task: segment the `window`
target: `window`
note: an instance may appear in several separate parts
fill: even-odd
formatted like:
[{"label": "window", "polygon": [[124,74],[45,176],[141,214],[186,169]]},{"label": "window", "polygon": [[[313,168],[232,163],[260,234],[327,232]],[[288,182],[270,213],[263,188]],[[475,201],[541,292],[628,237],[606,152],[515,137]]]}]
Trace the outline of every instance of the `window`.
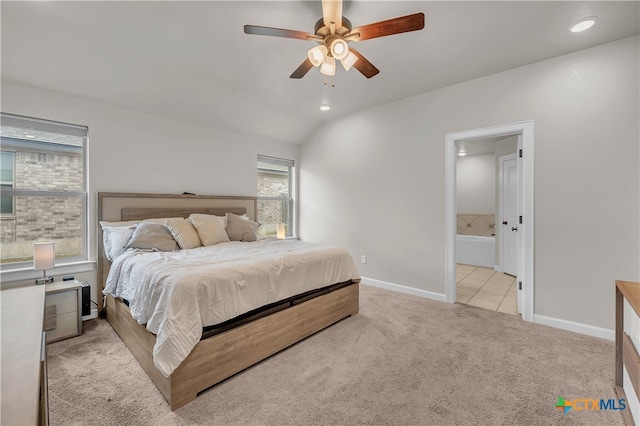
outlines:
[{"label": "window", "polygon": [[[13,188],[14,176],[14,163],[15,153],[7,151],[0,151],[0,189],[3,191],[8,188],[9,189]],[[13,202],[13,197],[11,196],[2,195],[0,198],[0,215],[11,215],[14,213]]]},{"label": "window", "polygon": [[56,265],[88,259],[87,240],[87,200],[85,171],[86,155],[87,127],[1,113],[0,125],[1,147],[0,177],[1,193],[0,235],[2,247],[0,258],[0,269],[4,271],[31,266],[33,255],[33,241],[55,241]]},{"label": "window", "polygon": [[281,223],[285,224],[286,236],[293,236],[293,209],[292,186],[292,172],[295,161],[258,155],[257,168],[258,186],[257,190],[258,202],[257,220],[261,225],[259,229],[259,234],[265,236],[275,236],[277,232],[277,225]]}]

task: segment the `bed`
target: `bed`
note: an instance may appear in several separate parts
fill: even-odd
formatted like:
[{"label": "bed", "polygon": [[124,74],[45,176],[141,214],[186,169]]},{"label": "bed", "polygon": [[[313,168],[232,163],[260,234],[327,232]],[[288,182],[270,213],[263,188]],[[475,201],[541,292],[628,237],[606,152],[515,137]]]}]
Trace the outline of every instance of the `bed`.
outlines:
[{"label": "bed", "polygon": [[[307,249],[303,242],[268,239],[251,243],[233,242],[175,253],[128,253],[110,261],[102,243],[99,244],[98,268],[100,280],[99,291],[99,306],[103,307],[108,321],[174,410],[195,399],[198,393],[311,335],[345,318],[359,313],[359,277],[353,272],[349,278],[330,282],[321,281],[337,275],[324,275],[322,279],[302,279],[300,274],[290,276],[306,285],[292,285],[297,289],[272,295],[263,306],[251,310],[217,309],[216,324],[197,324],[201,331],[193,346],[179,361],[170,360],[173,364],[168,367],[153,357],[157,341],[162,345],[165,333],[152,327],[156,334],[146,330],[154,321],[141,325],[139,321],[146,318],[134,303],[130,309],[128,297],[115,297],[111,293],[123,296],[115,290],[113,276],[121,270],[142,270],[139,266],[125,267],[136,256],[145,260],[147,267],[156,271],[172,257],[192,255],[199,258],[224,247],[233,265],[241,265],[239,252],[246,246],[256,250],[252,255],[252,262],[259,262],[260,246],[270,246],[274,252],[265,252],[267,257],[280,256],[284,248],[294,256]],[[98,194],[98,221],[141,221],[155,218],[188,217],[192,214],[223,216],[244,215],[249,219],[256,219],[257,201],[255,197],[124,193],[102,193]],[[180,268],[183,276],[189,276],[191,268]],[[103,242],[102,228],[98,225],[98,241]],[[193,325],[185,335],[193,340]],[[103,289],[108,289],[103,303]],[[194,272],[194,280],[200,275]],[[112,266],[114,270],[108,281]]]}]

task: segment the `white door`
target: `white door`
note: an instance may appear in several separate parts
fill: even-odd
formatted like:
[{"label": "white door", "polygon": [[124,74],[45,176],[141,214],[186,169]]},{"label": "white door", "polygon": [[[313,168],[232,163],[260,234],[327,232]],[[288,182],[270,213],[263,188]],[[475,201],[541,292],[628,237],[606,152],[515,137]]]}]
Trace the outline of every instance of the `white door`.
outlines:
[{"label": "white door", "polygon": [[502,205],[500,241],[501,263],[503,272],[517,277],[518,273],[518,201],[518,171],[517,156],[515,154],[501,157],[501,187]]}]

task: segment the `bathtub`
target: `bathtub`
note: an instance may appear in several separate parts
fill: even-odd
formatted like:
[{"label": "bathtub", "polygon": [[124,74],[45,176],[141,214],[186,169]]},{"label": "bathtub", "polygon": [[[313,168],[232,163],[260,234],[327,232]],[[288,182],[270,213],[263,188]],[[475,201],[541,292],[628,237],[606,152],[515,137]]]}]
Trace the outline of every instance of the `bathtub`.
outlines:
[{"label": "bathtub", "polygon": [[494,268],[495,263],[495,237],[476,236],[466,235],[456,235],[456,263],[460,263],[464,264]]}]

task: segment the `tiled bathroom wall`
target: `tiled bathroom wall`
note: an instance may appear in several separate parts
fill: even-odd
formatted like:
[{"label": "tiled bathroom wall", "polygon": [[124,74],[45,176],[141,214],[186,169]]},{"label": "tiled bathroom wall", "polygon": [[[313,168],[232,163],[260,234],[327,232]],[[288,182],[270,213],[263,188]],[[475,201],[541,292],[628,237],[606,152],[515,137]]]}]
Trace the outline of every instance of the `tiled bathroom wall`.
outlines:
[{"label": "tiled bathroom wall", "polygon": [[457,214],[457,234],[460,235],[489,236],[495,236],[495,214]]}]

